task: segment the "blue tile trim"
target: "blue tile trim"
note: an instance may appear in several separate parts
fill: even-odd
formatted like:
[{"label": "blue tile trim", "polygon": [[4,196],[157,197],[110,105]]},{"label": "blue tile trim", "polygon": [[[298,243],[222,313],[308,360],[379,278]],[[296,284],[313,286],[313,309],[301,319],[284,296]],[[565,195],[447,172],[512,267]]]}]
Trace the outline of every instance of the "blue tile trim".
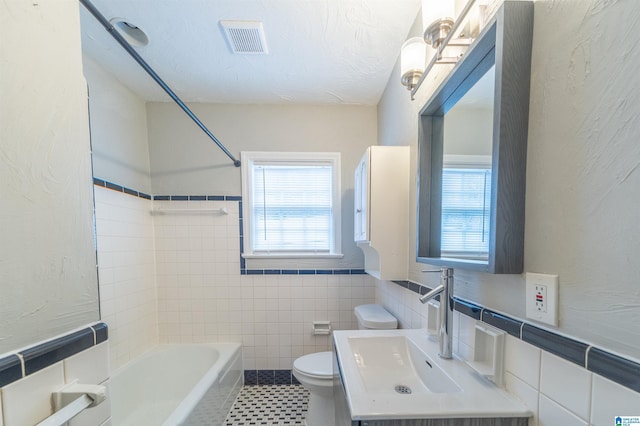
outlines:
[{"label": "blue tile trim", "polygon": [[592,347],[588,352],[588,360],[587,369],[635,391],[640,393],[640,364],[635,362],[607,352],[598,348]]},{"label": "blue tile trim", "polygon": [[103,323],[98,323],[92,327],[95,333],[96,342],[96,345],[106,341],[108,340],[108,328],[107,324]]},{"label": "blue tile trim", "polygon": [[257,370],[244,370],[244,385],[257,385],[258,383],[258,375]]},{"label": "blue tile trim", "polygon": [[316,271],[314,270],[298,270],[298,274],[301,275],[315,275],[316,273]]},{"label": "blue tile trim", "polygon": [[123,192],[124,187],[121,186],[107,181],[105,181],[105,187],[108,189],[114,190],[119,192]]},{"label": "blue tile trim", "polygon": [[482,321],[488,324],[496,327],[502,330],[515,337],[520,338],[521,330],[523,322],[521,321],[515,320],[501,314],[486,309],[482,311]]},{"label": "blue tile trim", "polygon": [[243,375],[244,380],[243,384],[248,386],[259,385],[280,385],[299,384],[299,383],[292,374],[292,370],[244,370]]},{"label": "blue tile trim", "polygon": [[93,177],[93,184],[96,186],[102,187],[113,190],[118,192],[122,192],[129,195],[150,200],[152,199],[152,196],[142,192],[137,191],[133,189],[122,186],[99,178]]},{"label": "blue tile trim", "polygon": [[350,269],[335,269],[337,270],[333,270],[333,274],[336,275],[349,275],[350,273]]},{"label": "blue tile trim", "polygon": [[43,369],[84,350],[94,346],[94,335],[90,327],[76,332],[22,351],[20,353],[23,357],[25,364],[25,373],[28,375]]},{"label": "blue tile trim", "polygon": [[[22,365],[19,357],[15,354],[9,355],[0,359],[0,388],[20,379],[94,346],[107,340],[108,336],[106,323],[99,323],[94,325],[47,342],[32,346],[17,353],[22,356],[24,360],[24,367],[25,375],[22,374]],[[94,329],[96,332],[96,340],[94,343]]]},{"label": "blue tile trim", "polygon": [[554,354],[558,356],[581,366],[585,367],[586,355],[588,345],[579,341],[556,334],[525,323],[522,328],[522,340]]},{"label": "blue tile trim", "polygon": [[275,370],[259,370],[257,371],[258,375],[258,385],[271,385],[275,384]]},{"label": "blue tile trim", "polygon": [[212,201],[223,201],[225,200],[225,196],[213,196],[209,195],[208,197],[207,195],[207,200]]},{"label": "blue tile trim", "polygon": [[333,270],[316,270],[316,274],[319,275],[333,275]]},{"label": "blue tile trim", "polygon": [[22,372],[21,361],[17,355],[11,355],[0,359],[0,387],[4,386],[18,380],[22,378]]},{"label": "blue tile trim", "polygon": [[171,195],[171,201],[187,201],[189,200],[189,196],[185,195]]},{"label": "blue tile trim", "polygon": [[460,299],[454,298],[454,309],[468,316],[477,320],[480,320],[481,318],[482,307],[466,301]]},{"label": "blue tile trim", "polygon": [[153,198],[153,200],[162,201],[169,201],[171,197],[167,195],[154,195]]},{"label": "blue tile trim", "polygon": [[277,269],[265,269],[264,271],[263,269],[264,275],[281,275],[281,270]]},{"label": "blue tile trim", "polygon": [[198,196],[192,195],[190,197],[189,195],[189,200],[196,201],[203,201],[207,200],[207,196],[201,195]]},{"label": "blue tile trim", "polygon": [[264,270],[260,269],[250,269],[246,270],[247,275],[264,275]]},{"label": "blue tile trim", "polygon": [[299,271],[297,270],[283,270],[281,271],[283,275],[298,275]]},{"label": "blue tile trim", "polygon": [[225,200],[228,201],[242,201],[242,197],[240,196],[225,196]]},{"label": "blue tile trim", "polygon": [[351,275],[362,275],[366,274],[366,271],[363,269],[351,269],[350,271]]}]

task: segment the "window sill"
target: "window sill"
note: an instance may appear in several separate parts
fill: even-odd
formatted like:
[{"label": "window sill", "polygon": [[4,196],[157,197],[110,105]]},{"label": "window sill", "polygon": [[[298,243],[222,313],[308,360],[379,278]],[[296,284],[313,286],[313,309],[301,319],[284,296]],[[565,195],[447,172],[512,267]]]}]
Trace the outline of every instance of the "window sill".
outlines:
[{"label": "window sill", "polygon": [[337,259],[345,257],[343,254],[334,254],[324,253],[320,254],[306,253],[289,253],[267,254],[244,253],[240,255],[246,259]]}]

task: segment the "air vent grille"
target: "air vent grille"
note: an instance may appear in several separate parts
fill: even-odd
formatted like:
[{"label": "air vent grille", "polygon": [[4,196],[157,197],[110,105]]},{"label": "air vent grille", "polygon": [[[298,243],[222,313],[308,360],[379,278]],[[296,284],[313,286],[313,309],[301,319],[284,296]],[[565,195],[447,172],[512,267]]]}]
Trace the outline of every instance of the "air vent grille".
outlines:
[{"label": "air vent grille", "polygon": [[268,52],[266,40],[263,29],[262,22],[258,21],[222,20],[220,22],[232,52],[238,54],[267,54]]}]

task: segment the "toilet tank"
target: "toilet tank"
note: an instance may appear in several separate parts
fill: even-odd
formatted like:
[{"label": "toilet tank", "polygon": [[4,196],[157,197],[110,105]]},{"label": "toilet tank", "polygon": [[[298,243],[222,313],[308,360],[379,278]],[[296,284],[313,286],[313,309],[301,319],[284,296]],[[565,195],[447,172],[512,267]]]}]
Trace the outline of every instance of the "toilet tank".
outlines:
[{"label": "toilet tank", "polygon": [[358,321],[358,329],[397,329],[397,319],[381,306],[376,304],[367,304],[365,305],[360,305],[355,307],[354,310],[355,315]]}]

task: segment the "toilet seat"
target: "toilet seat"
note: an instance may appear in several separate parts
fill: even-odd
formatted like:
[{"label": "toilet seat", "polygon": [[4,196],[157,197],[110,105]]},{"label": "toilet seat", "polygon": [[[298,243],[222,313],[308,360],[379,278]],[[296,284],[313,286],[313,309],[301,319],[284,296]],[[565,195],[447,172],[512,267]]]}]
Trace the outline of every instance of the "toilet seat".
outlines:
[{"label": "toilet seat", "polygon": [[333,366],[333,352],[329,351],[321,352],[305,355],[296,359],[293,365],[294,369],[304,375],[315,378],[322,379],[331,379],[334,377]]}]

